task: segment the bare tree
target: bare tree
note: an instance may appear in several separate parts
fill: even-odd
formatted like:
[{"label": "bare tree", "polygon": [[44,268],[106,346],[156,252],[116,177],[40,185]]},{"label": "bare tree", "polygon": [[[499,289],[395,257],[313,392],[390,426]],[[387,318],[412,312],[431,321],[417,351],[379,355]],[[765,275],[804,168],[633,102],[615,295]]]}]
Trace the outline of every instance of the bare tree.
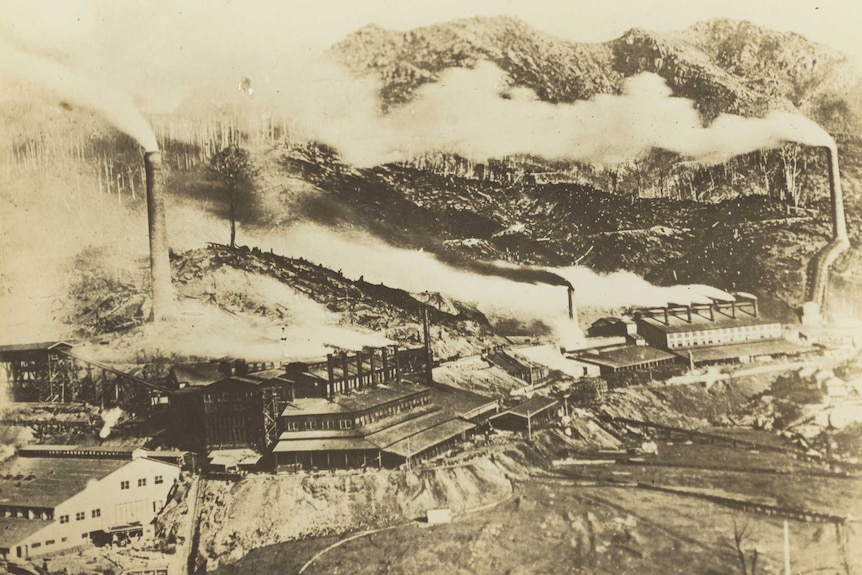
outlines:
[{"label": "bare tree", "polygon": [[228,145],[217,152],[209,159],[208,168],[210,172],[223,188],[227,195],[228,203],[228,214],[230,225],[230,246],[235,248],[236,232],[236,222],[242,197],[246,197],[253,191],[254,181],[258,171],[252,160],[248,151],[235,145]]},{"label": "bare tree", "polygon": [[782,164],[785,188],[788,197],[793,203],[794,207],[799,207],[803,188],[800,184],[800,172],[804,168],[805,160],[800,145],[793,143],[781,147],[779,153]]},{"label": "bare tree", "polygon": [[756,547],[751,549],[750,570],[749,570],[745,552],[743,546],[749,527],[748,522],[741,527],[737,523],[736,518],[733,518],[733,525],[734,529],[733,540],[734,546],[740,566],[742,575],[756,575],[756,570],[759,552]]}]

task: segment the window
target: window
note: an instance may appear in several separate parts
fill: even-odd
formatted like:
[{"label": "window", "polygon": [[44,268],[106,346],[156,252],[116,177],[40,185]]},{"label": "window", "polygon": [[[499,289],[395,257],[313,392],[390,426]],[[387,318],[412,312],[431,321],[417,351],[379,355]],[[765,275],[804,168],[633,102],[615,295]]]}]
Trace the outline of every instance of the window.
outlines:
[{"label": "window", "polygon": [[69,515],[67,514],[65,515],[61,515],[59,519],[59,522],[62,524],[68,523],[69,521]]},{"label": "window", "polygon": [[61,540],[61,542],[65,542],[68,541],[68,537],[62,537]]},{"label": "window", "polygon": [[37,542],[31,545],[31,548],[37,548],[41,547],[41,543]]},{"label": "window", "polygon": [[139,478],[138,481],[138,487],[142,487],[146,486],[146,478]]},{"label": "window", "polygon": [[129,489],[129,481],[121,481],[120,486],[122,491],[123,490]]},{"label": "window", "polygon": [[88,533],[84,532],[86,533],[82,533],[81,537],[82,539],[86,539],[88,537]]},{"label": "window", "polygon": [[159,475],[156,475],[154,479],[154,484],[158,485],[159,484],[163,484],[164,480],[163,476]]},{"label": "window", "polygon": [[91,517],[94,518],[100,517],[101,511],[100,509],[93,509],[91,513]]},{"label": "window", "polygon": [[76,515],[76,521],[80,521],[85,519],[86,514],[82,511],[83,512],[77,512]]},{"label": "window", "polygon": [[55,542],[55,540],[47,540],[45,543],[46,546],[53,545]]}]

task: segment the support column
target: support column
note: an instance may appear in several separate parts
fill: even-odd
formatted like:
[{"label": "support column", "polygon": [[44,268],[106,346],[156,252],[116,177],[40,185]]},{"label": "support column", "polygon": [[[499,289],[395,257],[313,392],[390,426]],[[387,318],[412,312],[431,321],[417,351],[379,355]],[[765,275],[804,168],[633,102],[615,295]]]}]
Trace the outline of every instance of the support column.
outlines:
[{"label": "support column", "polygon": [[399,351],[399,347],[397,344],[393,346],[394,364],[394,373],[396,382],[400,382],[400,372]]},{"label": "support column", "polygon": [[382,352],[383,380],[384,384],[389,383],[388,347],[383,347]]},{"label": "support column", "polygon": [[373,348],[371,348],[370,362],[370,366],[371,374],[370,383],[371,387],[376,387],[377,382],[376,363],[376,350]]},{"label": "support column", "polygon": [[327,371],[328,377],[327,398],[331,400],[334,395],[334,363],[332,354],[327,354]]},{"label": "support column", "polygon": [[347,392],[349,389],[349,370],[347,354],[346,352],[341,352],[341,363],[343,383],[342,384],[342,392]]}]

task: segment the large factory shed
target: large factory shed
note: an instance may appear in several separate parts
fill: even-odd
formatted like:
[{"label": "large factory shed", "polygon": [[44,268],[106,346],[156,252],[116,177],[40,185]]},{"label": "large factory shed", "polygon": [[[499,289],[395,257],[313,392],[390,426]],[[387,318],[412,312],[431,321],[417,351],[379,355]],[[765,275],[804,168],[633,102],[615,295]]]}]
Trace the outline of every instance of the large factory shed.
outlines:
[{"label": "large factory shed", "polygon": [[635,315],[638,331],[650,345],[671,351],[681,348],[690,348],[742,343],[781,338],[781,323],[760,317],[756,297],[748,294],[735,294],[733,301],[715,301],[710,304],[683,305],[671,304],[665,307],[638,310]]},{"label": "large factory shed", "polygon": [[120,459],[115,451],[102,453],[99,449],[61,448],[55,445],[54,450],[67,456],[46,456],[50,450],[23,452],[0,465],[0,493],[4,494],[0,508],[0,556],[8,560],[26,559],[88,544],[92,541],[111,541],[118,533],[143,532],[163,506],[181,470],[177,465],[144,457]]},{"label": "large factory shed", "polygon": [[[230,449],[252,449],[264,454],[278,443],[280,434],[294,429],[341,429],[355,424],[338,413],[357,413],[357,418],[371,419],[398,408],[390,403],[400,401],[399,392],[386,384],[397,384],[401,373],[400,356],[411,357],[392,346],[293,362],[278,369],[258,370],[269,365],[249,363],[237,360],[179,366],[173,370],[170,379],[173,389],[171,400],[176,413],[176,436],[190,449],[209,452]],[[363,406],[364,395],[355,393],[374,388],[381,386],[372,406]],[[288,405],[300,409],[283,416]],[[422,398],[413,398],[405,401],[416,402]]]},{"label": "large factory shed", "polygon": [[541,396],[536,396],[524,402],[491,418],[491,424],[494,428],[512,431],[527,432],[530,436],[533,430],[553,420],[556,409],[560,406],[559,401],[552,398]]},{"label": "large factory shed", "polygon": [[676,355],[648,346],[641,346],[631,345],[613,349],[603,350],[593,353],[582,354],[577,357],[578,361],[599,366],[601,376],[622,371],[629,371],[639,369],[645,369],[669,364],[678,361]]},{"label": "large factory shed", "polygon": [[330,399],[316,398],[297,399],[286,407],[282,414],[281,427],[284,431],[273,451],[276,468],[282,470],[377,467],[390,467],[431,458],[450,449],[478,427],[472,420],[482,422],[498,408],[496,400],[447,386],[426,387],[420,383],[393,383],[335,395]]}]

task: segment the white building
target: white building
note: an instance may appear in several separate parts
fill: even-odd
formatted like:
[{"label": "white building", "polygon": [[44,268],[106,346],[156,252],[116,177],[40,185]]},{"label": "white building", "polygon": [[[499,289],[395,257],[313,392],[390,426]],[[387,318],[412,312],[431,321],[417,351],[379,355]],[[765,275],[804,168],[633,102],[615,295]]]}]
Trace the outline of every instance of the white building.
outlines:
[{"label": "white building", "polygon": [[60,447],[47,456],[47,452],[22,453],[0,465],[0,556],[11,561],[30,558],[71,548],[97,540],[109,540],[117,534],[144,531],[164,505],[181,472],[178,465],[141,456],[141,452],[124,452],[93,449]]}]

